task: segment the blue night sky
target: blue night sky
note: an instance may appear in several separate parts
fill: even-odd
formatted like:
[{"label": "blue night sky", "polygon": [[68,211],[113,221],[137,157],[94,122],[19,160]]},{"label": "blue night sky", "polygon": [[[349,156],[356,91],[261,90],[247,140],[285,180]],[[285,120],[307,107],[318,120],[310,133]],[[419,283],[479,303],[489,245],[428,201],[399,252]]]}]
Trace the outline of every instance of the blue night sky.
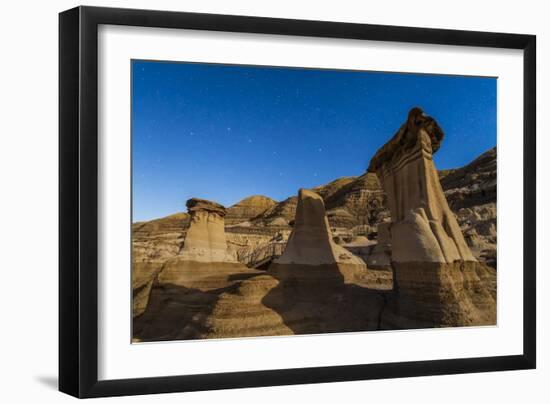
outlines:
[{"label": "blue night sky", "polygon": [[296,194],[299,188],[311,188],[344,176],[356,176],[364,173],[374,152],[390,138],[404,121],[410,108],[418,106],[438,121],[446,136],[435,158],[437,169],[461,167],[496,144],[496,78],[470,77],[286,68],[132,61],[132,74],[133,221],[143,221],[185,211],[185,201],[192,197],[210,199],[229,206],[248,196],[262,194],[279,201]]}]

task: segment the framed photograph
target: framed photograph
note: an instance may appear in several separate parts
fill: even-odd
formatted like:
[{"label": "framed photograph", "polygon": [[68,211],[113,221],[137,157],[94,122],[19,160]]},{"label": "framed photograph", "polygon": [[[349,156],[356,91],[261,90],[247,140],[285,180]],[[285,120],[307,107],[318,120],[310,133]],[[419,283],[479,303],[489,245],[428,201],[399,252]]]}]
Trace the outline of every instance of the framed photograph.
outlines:
[{"label": "framed photograph", "polygon": [[60,257],[59,390],[79,398],[524,369],[536,368],[535,205],[536,38],[526,35],[158,11],[80,7],[60,13],[59,75],[60,83]]}]

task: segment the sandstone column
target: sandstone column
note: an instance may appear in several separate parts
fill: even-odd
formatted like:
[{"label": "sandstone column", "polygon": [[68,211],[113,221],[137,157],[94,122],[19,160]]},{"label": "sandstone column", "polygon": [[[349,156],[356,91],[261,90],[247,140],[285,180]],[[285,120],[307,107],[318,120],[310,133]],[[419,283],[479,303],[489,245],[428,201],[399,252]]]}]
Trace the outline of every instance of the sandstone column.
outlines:
[{"label": "sandstone column", "polygon": [[182,252],[182,257],[190,261],[205,262],[225,262],[228,260],[224,224],[224,217],[226,214],[226,209],[220,204],[202,199],[192,198],[187,201],[186,206],[191,217],[190,226],[186,235]]},{"label": "sandstone column", "polygon": [[409,113],[407,121],[389,141],[377,151],[370,163],[368,171],[376,173],[388,198],[392,222],[390,228],[392,266],[394,270],[394,283],[399,314],[402,319],[408,318],[419,326],[460,325],[494,323],[496,314],[495,302],[479,276],[480,272],[486,273],[487,269],[476,261],[465,241],[454,215],[448,205],[439,181],[432,156],[439,148],[444,135],[436,121],[425,115],[420,108],[413,108]]},{"label": "sandstone column", "polygon": [[186,204],[190,218],[190,224],[185,237],[181,253],[173,259],[166,262],[158,277],[159,284],[173,284],[197,287],[204,289],[218,287],[223,284],[228,271],[239,271],[246,267],[237,262],[235,258],[228,252],[225,233],[224,220],[226,209],[218,203],[198,198],[193,198],[188,200]]},{"label": "sandstone column", "polygon": [[323,200],[319,195],[312,191],[300,188],[298,195],[298,201],[294,226],[283,253],[280,257],[275,260],[270,269],[278,268],[280,273],[286,273],[285,277],[308,279],[341,278],[340,282],[353,279],[354,273],[364,271],[367,267],[362,260],[334,242],[327,217]]}]

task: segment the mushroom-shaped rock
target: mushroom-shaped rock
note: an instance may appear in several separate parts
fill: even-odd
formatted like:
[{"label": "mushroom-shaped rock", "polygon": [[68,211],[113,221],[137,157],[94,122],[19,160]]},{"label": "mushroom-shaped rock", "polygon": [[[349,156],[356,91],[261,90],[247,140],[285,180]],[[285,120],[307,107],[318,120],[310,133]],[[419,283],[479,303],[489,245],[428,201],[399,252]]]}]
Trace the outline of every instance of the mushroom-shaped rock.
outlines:
[{"label": "mushroom-shaped rock", "polygon": [[187,206],[190,217],[190,222],[181,253],[177,256],[164,262],[149,290],[147,297],[137,301],[141,314],[134,319],[134,337],[138,340],[160,340],[202,338],[208,331],[206,323],[216,304],[221,293],[228,289],[237,287],[243,278],[260,274],[260,272],[249,268],[238,262],[227,252],[224,225],[225,208],[218,203],[196,198],[187,201]]},{"label": "mushroom-shaped rock", "polygon": [[391,228],[392,238],[392,262],[433,262],[476,261],[465,241],[455,217],[448,205],[432,158],[433,153],[439,149],[443,136],[442,130],[434,119],[425,115],[420,108],[414,108],[410,111],[407,121],[390,141],[380,148],[372,159],[368,171],[376,172],[387,195],[393,224]]},{"label": "mushroom-shaped rock", "polygon": [[389,227],[391,250],[391,263],[394,270],[394,288],[396,292],[394,318],[387,321],[391,326],[416,327],[494,324],[496,320],[494,273],[491,269],[477,262],[468,247],[455,217],[448,205],[432,157],[439,148],[443,137],[443,132],[435,120],[427,115],[419,108],[414,108],[409,112],[407,120],[393,137],[377,151],[370,163],[368,171],[376,173],[387,196],[392,221]]},{"label": "mushroom-shaped rock", "polygon": [[226,214],[226,210],[224,206],[214,202],[202,199],[193,198],[188,200],[186,204],[190,217],[190,225],[186,235],[181,255],[186,260],[201,262],[230,262],[235,261],[227,254],[227,247],[224,224],[224,218]]}]

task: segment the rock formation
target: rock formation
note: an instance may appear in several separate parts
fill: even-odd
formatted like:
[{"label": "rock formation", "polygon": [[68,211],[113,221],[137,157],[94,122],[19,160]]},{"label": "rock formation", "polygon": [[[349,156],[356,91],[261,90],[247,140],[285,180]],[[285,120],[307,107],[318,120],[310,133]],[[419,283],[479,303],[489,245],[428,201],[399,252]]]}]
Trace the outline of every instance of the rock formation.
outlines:
[{"label": "rock formation", "polygon": [[214,202],[196,198],[191,198],[186,204],[190,217],[190,225],[188,229],[181,254],[182,258],[189,261],[206,262],[221,262],[234,261],[228,257],[226,240],[225,235],[225,228],[224,217],[226,213],[226,209],[221,205]]},{"label": "rock formation", "polygon": [[440,172],[441,183],[450,206],[456,216],[469,247],[477,259],[495,268],[497,260],[496,249],[497,236],[496,232],[497,220],[496,204],[497,188],[497,171],[496,148],[492,148],[465,166],[457,169],[447,170]]},{"label": "rock formation", "polygon": [[475,257],[479,260],[496,269],[497,263],[497,230],[496,203],[490,203],[478,206],[473,206],[469,208],[462,208],[456,213],[457,219],[464,235],[467,243]]},{"label": "rock formation", "polygon": [[[374,173],[366,173],[358,177],[345,177],[339,178],[327,184],[313,188],[312,191],[318,194],[324,201],[329,222],[331,228],[349,234],[352,228],[364,225],[373,225],[387,217],[385,202],[385,196]],[[293,220],[296,212],[297,202],[297,197],[290,197],[267,210],[253,220],[253,224],[263,224],[278,219],[282,219],[288,223]]]},{"label": "rock formation", "polygon": [[[358,177],[352,178],[352,180],[340,187],[331,194],[327,195],[321,192],[326,206],[329,211],[338,210],[342,210],[349,213],[354,219],[353,226],[375,225],[383,220],[387,215],[387,210],[384,193],[381,188],[377,176],[373,173],[366,173]],[[341,222],[338,221],[338,216],[331,219],[329,215],[329,221],[332,227],[341,227]],[[344,224],[344,227],[350,228],[351,226]]]},{"label": "rock formation", "polygon": [[226,211],[222,205],[202,199],[192,198],[187,203],[190,220],[181,252],[173,258],[167,260],[148,277],[153,279],[147,284],[147,290],[139,291],[134,288],[134,339],[139,340],[156,340],[201,338],[208,334],[208,330],[205,326],[205,320],[211,312],[221,294],[236,288],[242,277],[256,275],[260,272],[248,268],[239,262],[229,253],[225,237],[224,218]]},{"label": "rock formation", "polygon": [[262,214],[257,217],[252,222],[257,225],[264,226],[271,223],[275,220],[282,219],[288,225],[294,218],[296,211],[297,202],[297,198],[294,196],[286,199],[280,202],[268,209]]},{"label": "rock formation", "polygon": [[132,278],[133,300],[133,312],[134,316],[142,314],[147,304],[154,279],[166,261],[176,256],[182,248],[186,230],[189,224],[189,215],[185,213],[177,213],[164,218],[142,223],[134,223],[132,227]]},{"label": "rock formation", "polygon": [[[450,207],[456,217],[470,249],[477,260],[496,268],[496,149],[492,148],[462,168],[438,171],[441,184]],[[377,242],[377,225],[389,219],[386,197],[375,173],[368,173],[357,177],[343,177],[313,189],[324,200],[329,222],[333,234],[346,249],[358,238],[366,237],[373,242]],[[229,253],[238,257],[239,261],[248,266],[247,258],[257,257],[271,249],[281,251],[280,246],[270,247],[271,240],[281,232],[285,243],[292,228],[288,225],[294,218],[298,199],[294,196],[284,201],[276,203],[258,215],[249,218],[262,208],[261,197],[246,198],[229,208],[225,217],[226,237]],[[180,254],[189,223],[189,214],[177,213],[164,218],[132,224],[132,255],[134,267],[145,275],[142,279],[150,279],[150,274],[159,269],[162,263]],[[368,256],[360,255],[368,261]],[[268,197],[264,202],[269,205]],[[353,246],[353,254],[357,248]]]},{"label": "rock formation", "polygon": [[376,172],[386,193],[392,220],[391,232],[392,236],[392,262],[442,262],[451,263],[458,260],[465,261],[475,261],[462,235],[455,217],[449,208],[439,181],[432,156],[439,148],[443,133],[435,121],[424,115],[420,109],[414,108],[409,114],[406,124],[401,127],[397,134],[376,153],[369,166],[369,172]]},{"label": "rock formation", "polygon": [[497,175],[496,146],[481,155],[465,166],[457,169],[445,170],[440,173],[440,180],[450,207],[453,211],[457,211],[462,208],[470,208],[475,206],[479,206],[495,202],[497,191]]},{"label": "rock formation", "polygon": [[189,225],[190,217],[187,213],[177,213],[166,217],[146,222],[140,222],[132,224],[132,254],[134,262],[162,262],[177,255],[181,250],[185,236],[186,231]]},{"label": "rock formation", "polygon": [[[190,218],[190,223],[181,252],[176,257],[167,261],[157,276],[157,283],[161,285],[168,284],[189,287],[192,282],[194,287],[204,287],[205,282],[209,282],[208,288],[214,288],[219,287],[218,276],[225,277],[224,270],[234,272],[244,268],[229,251],[226,240],[224,221],[226,210],[223,206],[214,202],[196,198],[191,198],[186,204]],[[194,285],[195,280],[199,282],[200,286]]]},{"label": "rock formation", "polygon": [[217,203],[194,198],[188,202],[188,213],[177,213],[164,218],[132,224],[132,277],[134,320],[133,325],[134,341],[148,341],[356,331],[384,329],[495,324],[496,272],[483,263],[496,267],[496,149],[492,149],[462,168],[436,172],[431,157],[441,143],[442,133],[435,121],[414,110],[404,126],[373,158],[369,172],[355,177],[342,177],[279,202],[260,196],[246,198],[227,209]]},{"label": "rock formation", "polygon": [[[294,224],[283,254],[270,265],[265,276],[251,278],[243,282],[236,293],[223,295],[209,320],[215,336],[226,335],[233,330],[234,335],[274,335],[290,333],[296,334],[334,332],[350,330],[375,330],[379,325],[379,314],[384,304],[384,299],[381,295],[358,285],[372,281],[365,264],[362,260],[334,242],[321,196],[310,190],[300,189],[298,195]],[[245,320],[235,321],[235,306]],[[246,330],[238,330],[246,323]]]},{"label": "rock formation", "polygon": [[398,314],[392,321],[407,327],[444,326],[479,324],[494,324],[496,320],[496,308],[493,287],[484,280],[491,277],[491,269],[477,262],[469,249],[454,215],[447,204],[432,157],[439,148],[444,135],[435,120],[427,116],[417,107],[410,111],[407,121],[391,140],[379,149],[372,159],[368,171],[376,173],[387,196],[392,221],[390,229],[391,239],[391,260],[394,271],[394,285]]},{"label": "rock formation", "polygon": [[352,275],[366,269],[365,263],[347,250],[334,242],[326,214],[323,199],[311,190],[299,189],[298,201],[294,226],[282,255],[274,261],[270,271],[286,272],[286,276],[294,278],[308,277],[315,272],[315,277],[327,275],[340,276]]},{"label": "rock formation", "polygon": [[312,265],[333,264],[339,262],[346,262],[364,265],[362,262],[354,259],[353,255],[333,242],[330,228],[326,214],[323,199],[317,194],[312,191],[300,189],[298,196],[298,201],[293,231],[290,236],[283,255],[275,262],[281,264],[299,264]]}]

